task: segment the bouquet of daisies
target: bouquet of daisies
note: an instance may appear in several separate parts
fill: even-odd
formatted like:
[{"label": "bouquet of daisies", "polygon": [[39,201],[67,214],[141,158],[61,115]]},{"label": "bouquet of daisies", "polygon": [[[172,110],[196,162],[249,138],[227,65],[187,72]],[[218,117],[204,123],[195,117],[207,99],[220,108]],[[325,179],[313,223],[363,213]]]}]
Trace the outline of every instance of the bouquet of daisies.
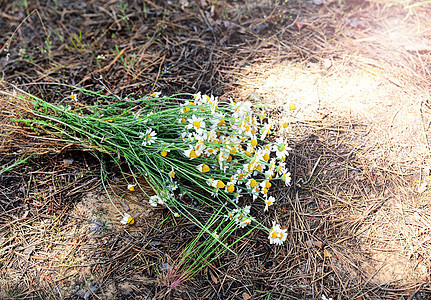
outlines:
[{"label": "bouquet of daisies", "polygon": [[[227,243],[228,238],[235,230],[254,224],[250,230],[259,228],[267,231],[270,244],[282,245],[287,237],[286,231],[273,221],[272,228],[267,228],[258,222],[250,213],[251,207],[242,200],[264,201],[266,212],[275,203],[275,198],[269,195],[275,179],[289,186],[292,177],[285,164],[290,149],[284,139],[279,137],[273,143],[266,140],[275,125],[261,113],[255,112],[250,101],[220,103],[216,97],[199,94],[179,94],[164,98],[157,93],[138,99],[112,99],[87,90],[80,90],[80,93],[103,98],[95,105],[74,107],[49,103],[31,95],[25,97],[31,104],[25,109],[31,113],[31,118],[16,120],[28,124],[63,141],[70,142],[92,149],[96,154],[107,154],[116,163],[122,158],[134,174],[135,181],[128,182],[128,190],[139,188],[138,177],[144,177],[157,194],[148,198],[151,206],[166,206],[174,215],[188,218],[202,229],[196,241],[205,237],[199,247],[195,242],[181,264],[195,265],[188,260],[193,256],[194,263],[204,256],[208,257],[214,254],[214,245],[219,245],[222,251],[230,250],[232,243]],[[124,217],[122,221],[125,225],[135,223],[133,216],[119,211]],[[72,93],[69,100],[77,101],[77,95]],[[187,199],[192,199],[202,205],[195,205]],[[197,216],[207,215],[206,219]]]}]

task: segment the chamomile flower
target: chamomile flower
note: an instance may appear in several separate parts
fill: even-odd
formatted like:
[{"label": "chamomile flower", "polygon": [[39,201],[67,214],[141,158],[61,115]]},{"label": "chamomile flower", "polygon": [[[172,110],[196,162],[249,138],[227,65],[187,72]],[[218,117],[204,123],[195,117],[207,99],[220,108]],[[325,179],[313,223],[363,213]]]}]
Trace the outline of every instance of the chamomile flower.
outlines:
[{"label": "chamomile flower", "polygon": [[180,111],[183,113],[187,113],[192,109],[190,108],[196,105],[194,103],[190,101],[186,101],[185,103],[180,106],[182,107]]},{"label": "chamomile flower", "polygon": [[163,200],[157,195],[154,195],[150,197],[149,200],[150,205],[154,207],[157,207],[158,204],[164,205],[165,204]]},{"label": "chamomile flower", "polygon": [[148,129],[147,129],[145,133],[140,133],[140,137],[144,139],[143,140],[142,145],[144,146],[154,144],[157,138],[157,133],[150,128]]},{"label": "chamomile flower", "polygon": [[265,174],[265,178],[268,180],[272,179],[275,176],[276,160],[275,158],[271,158],[271,159],[268,166],[268,170],[266,170],[264,174]]},{"label": "chamomile flower", "polygon": [[285,173],[283,173],[281,177],[282,181],[287,185],[285,186],[290,186],[291,182],[291,173],[289,172]]},{"label": "chamomile flower", "polygon": [[270,206],[274,204],[275,200],[276,199],[272,196],[269,197],[264,199],[265,205],[264,211],[267,211],[269,207]]},{"label": "chamomile flower", "polygon": [[225,188],[226,185],[225,184],[222,180],[214,180],[211,182],[211,186],[217,189],[217,190]]},{"label": "chamomile flower", "polygon": [[127,224],[132,225],[133,225],[135,221],[134,220],[129,214],[125,213],[123,216],[122,220],[120,222],[125,225]]},{"label": "chamomile flower", "polygon": [[232,105],[235,111],[232,115],[233,117],[238,119],[242,119],[252,112],[251,108],[252,104],[250,101],[243,101],[239,102],[231,102],[231,107]]},{"label": "chamomile flower", "polygon": [[243,197],[242,190],[243,189],[237,189],[236,193],[234,195],[232,200],[234,203],[238,203],[240,198]]},{"label": "chamomile flower", "polygon": [[134,191],[136,184],[128,184],[127,189],[130,191]]},{"label": "chamomile flower", "polygon": [[252,178],[248,180],[246,184],[247,189],[251,190],[257,186],[258,184],[256,180]]},{"label": "chamomile flower", "polygon": [[188,123],[186,127],[188,129],[195,129],[196,132],[202,132],[206,125],[204,121],[204,118],[200,117],[200,118],[195,116],[197,115],[192,115],[192,118],[188,119],[187,118]]},{"label": "chamomile flower", "polygon": [[171,182],[173,183],[168,183],[166,187],[167,187],[168,190],[172,192],[178,189],[178,184],[175,182]]},{"label": "chamomile flower", "polygon": [[173,167],[170,172],[169,171],[168,175],[172,180],[175,176],[175,173]]},{"label": "chamomile flower", "polygon": [[227,182],[225,187],[225,191],[228,193],[233,193],[235,190],[235,183],[231,181],[229,182]]},{"label": "chamomile flower", "polygon": [[184,155],[189,158],[192,159],[199,157],[200,155],[199,156],[197,155],[195,150],[194,147],[190,146],[188,147],[190,148],[184,151]]},{"label": "chamomile flower", "polygon": [[255,186],[257,187],[252,188],[250,192],[253,198],[253,202],[254,201],[259,197],[259,194],[261,190],[260,190],[259,186]]},{"label": "chamomile flower", "polygon": [[229,213],[227,217],[231,220],[234,219],[235,223],[240,227],[242,228],[250,224],[251,222],[250,218],[246,217],[250,214],[250,210],[251,206],[248,205],[243,208],[238,208],[234,209]]},{"label": "chamomile flower", "polygon": [[281,227],[277,224],[276,224],[274,220],[273,225],[273,226],[270,231],[268,237],[270,241],[270,244],[282,245],[286,240],[287,238],[287,229],[281,229]]},{"label": "chamomile flower", "polygon": [[261,191],[261,193],[265,195],[268,193],[269,189],[272,185],[269,180],[265,180],[260,183]]},{"label": "chamomile flower", "polygon": [[221,169],[223,169],[223,165],[225,161],[227,161],[230,155],[229,152],[224,149],[225,150],[220,150],[219,154],[218,155],[218,161]]},{"label": "chamomile flower", "polygon": [[73,91],[70,96],[71,100],[76,101],[77,101],[77,97],[75,93]]},{"label": "chamomile flower", "polygon": [[211,143],[213,143],[217,138],[217,133],[215,129],[213,129],[209,132],[208,133],[207,138],[206,140]]},{"label": "chamomile flower", "polygon": [[197,156],[198,157],[200,157],[205,149],[206,147],[206,146],[203,140],[202,139],[198,139],[198,141],[197,141],[194,149]]},{"label": "chamomile flower", "polygon": [[204,164],[199,164],[201,165],[196,166],[197,170],[203,173],[206,173],[210,171],[210,169],[208,165]]},{"label": "chamomile flower", "polygon": [[242,228],[243,228],[251,223],[251,219],[247,218],[244,218],[238,225]]},{"label": "chamomile flower", "polygon": [[166,157],[167,155],[170,151],[171,150],[166,149],[162,149],[160,153],[160,154],[162,157]]},{"label": "chamomile flower", "polygon": [[289,124],[287,120],[286,119],[282,119],[284,120],[281,120],[280,125],[280,132],[284,133],[287,129],[289,126]]},{"label": "chamomile flower", "polygon": [[193,95],[193,97],[197,103],[201,103],[202,99],[201,101],[202,96],[200,91],[198,92],[197,93]]},{"label": "chamomile flower", "polygon": [[204,153],[205,157],[210,157],[212,155],[217,155],[218,151],[218,149],[209,147],[206,147]]},{"label": "chamomile flower", "polygon": [[269,133],[272,128],[273,124],[269,122],[268,124],[267,124],[263,127],[261,136],[261,140],[264,140]]},{"label": "chamomile flower", "polygon": [[276,154],[277,158],[284,162],[285,158],[289,155],[288,151],[293,149],[289,148],[291,147],[288,147],[286,141],[281,137],[279,138],[277,138],[276,141],[275,145],[273,145],[272,150]]},{"label": "chamomile flower", "polygon": [[159,98],[161,94],[161,92],[153,92],[151,95],[151,97],[155,98]]}]

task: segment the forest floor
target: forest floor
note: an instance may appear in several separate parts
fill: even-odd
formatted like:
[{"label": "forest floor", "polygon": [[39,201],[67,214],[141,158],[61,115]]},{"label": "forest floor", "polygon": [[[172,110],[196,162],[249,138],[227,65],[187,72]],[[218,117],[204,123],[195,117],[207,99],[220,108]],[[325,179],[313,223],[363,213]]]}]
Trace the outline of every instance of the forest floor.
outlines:
[{"label": "forest floor", "polygon": [[[0,174],[0,299],[386,299],[429,299],[431,295],[431,205],[430,142],[431,108],[430,93],[431,71],[431,5],[417,1],[290,1],[248,0],[114,1],[93,0],[84,2],[58,0],[36,1],[0,1],[0,78],[3,82],[2,89],[10,91],[17,87],[53,103],[71,94],[70,87],[50,83],[60,83],[95,90],[103,89],[110,95],[137,97],[158,91],[166,95],[183,92],[212,94],[222,100],[232,99],[266,103],[268,117],[289,122],[289,127],[283,133],[293,149],[288,158],[293,185],[276,193],[278,218],[286,224],[290,236],[283,247],[272,247],[264,234],[251,234],[235,247],[236,256],[229,254],[204,268],[199,274],[175,289],[169,289],[169,270],[196,230],[187,221],[171,217],[167,210],[151,208],[144,194],[128,191],[115,165],[111,171],[110,195],[137,215],[135,226],[124,227],[101,185],[99,162],[88,152],[60,145],[45,149],[22,139],[9,140],[7,129],[0,127],[0,165],[9,166],[24,153],[35,153],[26,163]],[[88,105],[92,99],[78,94],[78,101]],[[298,108],[291,114],[290,103]]]}]

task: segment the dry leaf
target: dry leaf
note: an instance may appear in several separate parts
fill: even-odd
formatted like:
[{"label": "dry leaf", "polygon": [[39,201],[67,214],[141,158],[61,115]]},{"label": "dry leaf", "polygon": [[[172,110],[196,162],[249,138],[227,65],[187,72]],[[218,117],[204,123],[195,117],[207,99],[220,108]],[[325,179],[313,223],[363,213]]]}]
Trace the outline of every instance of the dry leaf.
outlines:
[{"label": "dry leaf", "polygon": [[311,248],[313,246],[315,246],[319,248],[322,247],[323,243],[321,241],[307,240],[306,243],[307,246]]},{"label": "dry leaf", "polygon": [[31,246],[27,248],[23,251],[24,254],[29,255],[34,251],[36,247],[34,246],[35,245]]},{"label": "dry leaf", "polygon": [[218,284],[218,281],[216,277],[213,273],[212,271],[211,273],[211,269],[209,272],[212,280],[214,283],[214,284]]},{"label": "dry leaf", "polygon": [[253,298],[249,295],[249,294],[244,292],[242,295],[242,296],[244,300],[249,300]]}]

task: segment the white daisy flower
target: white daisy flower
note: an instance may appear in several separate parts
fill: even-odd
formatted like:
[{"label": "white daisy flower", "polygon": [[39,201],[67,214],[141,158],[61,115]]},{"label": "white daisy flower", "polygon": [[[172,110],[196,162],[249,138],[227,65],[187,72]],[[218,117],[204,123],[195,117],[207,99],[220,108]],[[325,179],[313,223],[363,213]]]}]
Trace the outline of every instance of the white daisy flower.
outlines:
[{"label": "white daisy flower", "polygon": [[154,98],[159,98],[161,94],[161,92],[154,92],[150,95]]},{"label": "white daisy flower", "polygon": [[128,224],[133,225],[135,221],[134,220],[129,214],[125,213],[121,221],[120,222],[125,225]]},{"label": "white daisy flower", "polygon": [[291,182],[291,173],[289,172],[285,173],[283,173],[281,177],[282,181],[284,182],[286,186],[290,186]]},{"label": "white daisy flower", "polygon": [[130,191],[134,191],[136,184],[128,184],[127,189]]},{"label": "white daisy flower", "polygon": [[193,129],[197,132],[202,132],[206,125],[203,118],[196,117],[196,115],[192,115],[192,118],[188,119],[187,118],[188,123],[186,127],[188,129]]},{"label": "white daisy flower", "polygon": [[282,245],[287,238],[287,229],[281,229],[281,227],[277,224],[276,224],[274,220],[273,225],[273,226],[269,233],[269,235],[268,237],[270,241],[270,244]]},{"label": "white daisy flower", "polygon": [[269,123],[264,126],[262,130],[261,140],[264,140],[269,133],[273,126],[273,124],[269,122]]},{"label": "white daisy flower", "polygon": [[163,200],[157,195],[154,195],[150,197],[149,200],[150,205],[154,207],[157,207],[158,204],[164,205],[165,204]]},{"label": "white daisy flower", "polygon": [[150,128],[148,129],[147,129],[145,133],[140,133],[140,137],[144,139],[143,140],[142,145],[147,146],[145,145],[149,145],[154,144],[157,138],[157,133]]},{"label": "white daisy flower", "polygon": [[243,197],[242,190],[243,189],[238,189],[236,193],[234,195],[232,200],[234,203],[238,203],[240,198]]},{"label": "white daisy flower", "polygon": [[271,196],[269,197],[265,199],[264,198],[265,203],[266,207],[265,205],[264,211],[267,211],[269,207],[269,206],[273,205],[275,201],[275,197]]},{"label": "white daisy flower", "polygon": [[284,162],[285,158],[289,155],[288,151],[292,150],[292,148],[288,147],[286,141],[281,137],[276,139],[276,144],[272,146],[272,151],[276,153],[277,158]]},{"label": "white daisy flower", "polygon": [[242,228],[250,224],[251,222],[250,218],[246,217],[250,214],[250,210],[251,206],[248,205],[243,208],[237,208],[232,210],[227,217],[231,220],[234,219],[235,223],[240,227]]}]

